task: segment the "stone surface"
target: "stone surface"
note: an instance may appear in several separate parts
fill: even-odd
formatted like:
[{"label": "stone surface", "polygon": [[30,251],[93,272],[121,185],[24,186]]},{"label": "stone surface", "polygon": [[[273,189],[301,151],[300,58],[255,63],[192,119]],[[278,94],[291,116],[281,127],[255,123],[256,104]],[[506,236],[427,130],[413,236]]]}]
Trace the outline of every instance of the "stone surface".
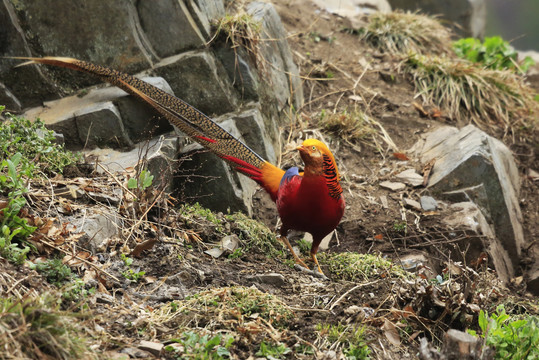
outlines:
[{"label": "stone surface", "polygon": [[421,206],[424,211],[434,211],[436,210],[438,205],[436,200],[433,198],[429,196],[421,196],[420,198],[420,202]]},{"label": "stone surface", "polygon": [[67,227],[73,226],[80,232],[86,234],[79,241],[79,246],[85,249],[88,249],[93,252],[97,252],[102,243],[118,235],[119,233],[119,226],[120,220],[114,212],[106,213],[89,213],[85,211],[80,217],[71,217],[69,220],[69,226]]},{"label": "stone surface", "polygon": [[217,57],[224,67],[232,84],[244,101],[259,101],[260,79],[255,67],[250,60],[244,49],[240,48],[231,49],[228,44],[222,44],[215,47],[215,52]]},{"label": "stone surface", "polygon": [[78,132],[79,138],[79,143],[84,145],[84,147],[105,146],[115,148],[122,148],[132,146],[132,143],[128,136],[123,124],[119,110],[112,102],[95,103],[81,110],[74,111],[73,115]]},{"label": "stone surface", "polygon": [[[194,199],[205,207],[226,213],[230,211],[241,211],[252,215],[252,196],[258,185],[246,176],[239,174],[214,154],[202,149],[200,145],[195,143],[183,148],[181,157],[179,173],[175,181],[174,187],[178,192],[177,196],[183,200]],[[219,124],[226,130],[241,141],[244,141],[239,131],[233,120],[227,120]]]},{"label": "stone surface", "polygon": [[442,347],[442,352],[448,360],[455,360],[478,359],[481,352],[481,342],[478,337],[469,334],[455,329],[449,329],[444,336],[444,343]]},{"label": "stone surface", "polygon": [[[297,109],[301,107],[303,103],[303,94],[302,83],[297,66],[294,62],[284,27],[276,10],[270,3],[253,2],[247,5],[247,10],[252,16],[255,21],[259,21],[262,25],[261,34],[261,40],[259,44],[260,55],[264,58],[264,61],[268,63],[262,71],[265,72],[265,80],[270,82],[269,86],[266,90],[271,90],[278,102],[278,106],[280,110],[291,104]],[[292,99],[291,103],[288,99]]]},{"label": "stone surface", "polygon": [[277,273],[267,273],[265,274],[261,274],[249,276],[248,275],[247,279],[250,280],[260,283],[266,284],[278,287],[283,287],[286,283],[285,277],[281,274]]},{"label": "stone surface", "polygon": [[413,186],[419,186],[423,184],[423,176],[420,175],[416,173],[414,169],[408,169],[394,176],[398,179],[398,180],[403,182],[406,184]]},{"label": "stone surface", "polygon": [[511,260],[513,269],[518,267],[521,250],[524,245],[524,238],[521,224],[522,218],[518,201],[518,195],[520,188],[520,179],[516,165],[509,149],[499,141],[489,136],[472,125],[468,125],[459,131],[452,128],[443,127],[427,135],[421,154],[421,163],[427,163],[435,157],[436,160],[427,186],[435,196],[442,197],[455,201],[472,201],[477,204],[488,223],[492,224],[496,238],[500,240],[503,247]]},{"label": "stone surface", "polygon": [[[42,100],[59,96],[60,91],[51,84],[50,78],[45,75],[38,66],[30,66],[13,69],[13,67],[21,61],[17,60],[1,59],[0,64],[0,78],[5,86],[12,95],[21,101],[22,107],[32,106],[36,106],[40,104]],[[17,18],[17,13],[13,4],[9,1],[0,2],[0,55],[5,56],[31,56],[30,48],[25,37],[24,31],[21,27]]]},{"label": "stone surface", "polygon": [[193,16],[194,20],[198,26],[204,37],[209,40],[212,35],[211,30],[211,22],[225,15],[225,9],[223,0],[186,0],[185,3],[189,10]]},{"label": "stone surface", "polygon": [[8,111],[13,112],[17,112],[21,111],[22,107],[21,103],[9,89],[1,82],[0,83],[0,104],[4,105],[7,112]]},{"label": "stone surface", "polygon": [[460,0],[444,1],[422,0],[387,0],[394,10],[398,9],[414,11],[421,11],[421,13],[435,15],[441,15],[443,19],[449,20],[457,25],[455,28],[466,36],[470,36],[478,38],[482,38],[484,34],[486,22],[486,0]]},{"label": "stone surface", "polygon": [[[48,128],[64,135],[66,140],[66,146],[71,149],[81,149],[85,144],[92,145],[118,147],[130,146],[135,142],[150,138],[153,133],[159,134],[172,130],[172,126],[165,119],[161,119],[156,111],[149,106],[118,88],[110,86],[89,89],[84,96],[72,96],[47,102],[43,106],[29,109],[22,115],[31,120],[40,118]],[[143,77],[142,79],[170,93],[173,92],[164,79],[155,77]],[[91,136],[88,143],[85,143],[89,132]]]},{"label": "stone surface", "polygon": [[[89,157],[98,159],[101,164],[109,171],[113,173],[120,172],[126,172],[126,169],[135,168],[140,165],[146,163],[147,168],[154,177],[153,185],[158,187],[162,184],[168,184],[168,191],[172,190],[170,187],[173,182],[174,173],[176,169],[175,160],[180,149],[181,145],[177,136],[173,133],[156,137],[150,140],[139,143],[130,151],[126,152],[117,151],[110,149],[94,149],[86,153]],[[97,167],[97,172],[103,172],[102,168]]]},{"label": "stone surface", "polygon": [[149,352],[155,356],[159,356],[164,347],[162,343],[143,340],[141,340],[139,345],[138,346],[139,349]]},{"label": "stone surface", "polygon": [[276,124],[271,119],[265,120],[260,108],[260,104],[256,103],[252,103],[234,113],[229,113],[213,120],[219,123],[229,119],[233,121],[246,145],[269,162],[274,163],[278,160],[274,149],[279,146],[275,141],[278,136]]},{"label": "stone surface", "polygon": [[205,39],[184,1],[172,0],[154,0],[152,1],[138,1],[136,5],[142,28],[148,39],[159,57],[167,57],[184,51],[205,46]]},{"label": "stone surface", "polygon": [[380,183],[381,188],[382,187],[394,191],[402,190],[406,188],[406,186],[404,183],[396,182],[384,181]]},{"label": "stone surface", "polygon": [[237,100],[235,91],[229,80],[223,67],[208,50],[188,52],[165,59],[158,64],[153,70],[156,74],[166,79],[177,96],[202,112],[209,116],[218,115],[234,111],[237,105]]},{"label": "stone surface", "polygon": [[[475,203],[471,202],[463,202],[454,204],[449,207],[449,215],[443,218],[442,222],[455,228],[463,229],[468,229],[479,235],[483,235],[485,238],[476,238],[471,236],[465,241],[469,242],[464,246],[468,248],[466,252],[466,259],[468,263],[477,259],[484,248],[489,255],[500,279],[507,283],[515,274],[513,263],[509,253],[503,246],[503,241],[495,237],[493,226],[489,224],[481,211]],[[457,252],[456,256],[460,256]]]},{"label": "stone surface", "polygon": [[422,210],[421,206],[419,202],[409,198],[403,198],[403,203],[406,208],[414,209],[415,210],[420,211]]},{"label": "stone surface", "polygon": [[[21,52],[15,55],[21,55],[25,54],[67,56],[86,60],[98,64],[103,64],[116,69],[130,73],[134,73],[150,66],[154,57],[151,50],[146,44],[146,40],[140,30],[140,26],[133,2],[129,1],[118,1],[88,0],[81,4],[66,0],[44,0],[42,1],[11,1],[20,27],[26,39],[30,52]],[[86,87],[91,84],[97,83],[98,79],[72,71],[51,67],[42,67],[40,71],[46,74],[48,78],[54,79],[54,85],[58,86],[63,90]],[[6,83],[17,97],[23,97]]]}]

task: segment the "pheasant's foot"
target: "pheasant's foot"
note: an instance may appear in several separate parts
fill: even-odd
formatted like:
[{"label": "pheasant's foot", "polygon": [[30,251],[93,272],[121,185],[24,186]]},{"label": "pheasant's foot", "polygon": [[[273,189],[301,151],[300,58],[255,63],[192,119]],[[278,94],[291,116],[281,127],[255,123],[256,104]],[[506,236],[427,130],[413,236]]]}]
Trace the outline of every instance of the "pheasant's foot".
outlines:
[{"label": "pheasant's foot", "polygon": [[324,274],[315,270],[312,270],[308,268],[306,268],[298,264],[297,263],[294,267],[295,269],[313,276],[320,278],[324,280],[330,280]]},{"label": "pheasant's foot", "polygon": [[281,236],[280,238],[281,240],[287,247],[291,253],[296,263],[306,268],[306,269],[310,269],[309,268],[305,263],[305,262],[298,257],[294,251],[288,240],[285,236]]},{"label": "pheasant's foot", "polygon": [[316,254],[311,253],[311,257],[312,261],[316,264],[318,271],[323,277],[326,277],[323,272],[320,266],[316,257]]}]

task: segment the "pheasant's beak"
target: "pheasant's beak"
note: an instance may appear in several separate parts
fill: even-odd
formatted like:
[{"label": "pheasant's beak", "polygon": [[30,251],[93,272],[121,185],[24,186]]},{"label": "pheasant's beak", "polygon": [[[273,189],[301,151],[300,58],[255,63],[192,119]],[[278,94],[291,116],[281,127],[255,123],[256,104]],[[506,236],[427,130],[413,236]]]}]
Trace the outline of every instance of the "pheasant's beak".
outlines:
[{"label": "pheasant's beak", "polygon": [[297,150],[301,153],[307,153],[307,148],[306,150],[305,146],[301,145],[297,147],[296,150]]}]

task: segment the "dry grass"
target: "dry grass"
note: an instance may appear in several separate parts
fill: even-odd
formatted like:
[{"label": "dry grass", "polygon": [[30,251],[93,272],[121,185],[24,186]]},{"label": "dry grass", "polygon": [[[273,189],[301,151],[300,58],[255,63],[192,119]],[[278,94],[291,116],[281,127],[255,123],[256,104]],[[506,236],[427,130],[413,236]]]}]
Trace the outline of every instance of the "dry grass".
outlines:
[{"label": "dry grass", "polygon": [[363,111],[356,108],[336,113],[330,113],[323,110],[320,115],[319,125],[325,130],[333,133],[343,140],[350,142],[362,142],[368,145],[373,146],[378,149],[384,148],[383,143],[388,147],[397,150],[396,146],[388,134],[380,123]]},{"label": "dry grass", "polygon": [[55,296],[42,295],[37,297],[28,297],[22,300],[0,299],[0,359],[17,358],[24,359],[65,359],[94,358],[89,352],[85,343],[80,337],[81,329],[77,327],[78,322],[73,320],[74,314],[61,311],[57,308]]},{"label": "dry grass", "polygon": [[152,322],[181,330],[188,328],[204,328],[210,331],[225,331],[249,335],[264,334],[272,337],[278,337],[280,333],[277,329],[285,327],[293,316],[292,310],[281,300],[270,294],[262,292],[255,288],[236,286],[234,287],[215,288],[203,291],[189,297],[185,300],[166,304],[153,314]]},{"label": "dry grass", "polygon": [[434,53],[438,54],[451,52],[451,35],[450,31],[434,18],[410,12],[395,11],[388,13],[376,13],[370,16],[368,26],[359,30],[360,38],[371,46],[381,51],[399,55],[411,52],[422,53]]},{"label": "dry grass", "polygon": [[209,41],[211,42],[217,39],[223,34],[226,36],[226,41],[238,56],[237,49],[244,49],[259,72],[263,73],[265,66],[265,61],[260,53],[260,45],[262,24],[256,20],[241,7],[234,15],[228,14],[214,22],[215,32],[215,36]]},{"label": "dry grass", "polygon": [[429,57],[417,55],[410,55],[403,63],[403,70],[412,75],[415,87],[424,102],[435,104],[448,116],[461,124],[465,124],[471,121],[483,129],[494,126],[500,127],[506,131],[517,126],[528,128],[537,126],[536,116],[538,108],[538,104],[533,98],[533,90],[526,85],[522,77],[509,70],[493,70],[484,68],[466,61],[457,60],[444,57]]}]

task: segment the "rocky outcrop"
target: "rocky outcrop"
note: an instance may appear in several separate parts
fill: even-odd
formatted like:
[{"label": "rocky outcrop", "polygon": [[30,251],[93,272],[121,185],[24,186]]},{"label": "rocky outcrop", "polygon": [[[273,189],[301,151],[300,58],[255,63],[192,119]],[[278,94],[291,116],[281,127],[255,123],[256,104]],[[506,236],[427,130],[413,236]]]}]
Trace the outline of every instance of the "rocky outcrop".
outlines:
[{"label": "rocky outcrop", "polygon": [[515,162],[509,149],[501,142],[473,126],[469,125],[460,130],[450,127],[442,127],[428,134],[425,138],[425,142],[420,146],[421,162],[426,163],[435,161],[428,183],[428,188],[434,196],[456,203],[453,218],[447,220],[449,224],[472,226],[477,233],[484,235],[484,245],[492,259],[501,279],[507,281],[514,277],[519,267],[521,251],[525,244],[521,223],[522,218],[518,200],[520,179]]},{"label": "rocky outcrop", "polygon": [[[232,49],[226,40],[207,45],[212,38],[211,20],[225,15],[224,0],[162,0],[147,2],[91,0],[78,7],[64,0],[38,2],[25,0],[21,1],[6,1],[0,5],[0,34],[9,34],[9,39],[0,50],[0,55],[17,56],[70,56],[132,73],[182,99],[206,114],[212,116],[269,161],[276,161],[279,134],[278,129],[285,110],[303,105],[302,83],[286,39],[287,35],[276,11],[271,4],[252,2],[245,10],[261,25],[257,51],[266,66],[260,70],[243,48]],[[163,176],[171,191],[181,194],[182,199],[197,199],[216,210],[243,210],[250,213],[252,195],[257,186],[253,181],[237,174],[213,154],[203,153],[195,146],[182,147],[183,141],[165,146],[159,135],[170,134],[173,128],[153,109],[114,87],[88,87],[99,80],[73,71],[35,65],[12,69],[15,62],[0,62],[1,79],[0,98],[12,111],[40,103],[38,107],[27,109],[23,115],[31,119],[41,118],[49,128],[63,134],[68,148],[90,150],[108,165],[119,163],[119,169],[132,167],[139,163],[137,156],[148,142],[160,151],[148,153],[161,165],[154,167],[157,172],[168,172],[172,161],[181,160],[180,175],[173,181],[173,176]],[[79,89],[79,94],[58,99],[61,95]],[[111,152],[107,155],[108,147],[125,153]]]}]

